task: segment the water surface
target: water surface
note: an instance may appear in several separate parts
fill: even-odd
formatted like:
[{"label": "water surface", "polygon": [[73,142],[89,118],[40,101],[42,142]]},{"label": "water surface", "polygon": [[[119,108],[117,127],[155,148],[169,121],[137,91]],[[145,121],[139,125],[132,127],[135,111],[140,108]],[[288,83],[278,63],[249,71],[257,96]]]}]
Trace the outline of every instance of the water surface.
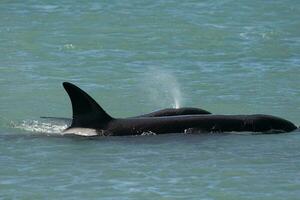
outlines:
[{"label": "water surface", "polygon": [[299,132],[275,135],[228,134],[218,135],[189,135],[175,134],[160,136],[91,138],[63,136],[59,132],[68,125],[40,120],[40,116],[71,117],[71,107],[69,100],[61,85],[63,81],[73,82],[92,95],[108,113],[115,117],[128,117],[167,107],[192,106],[204,108],[214,113],[227,114],[246,114],[263,113],[283,117],[299,125],[300,101],[300,2],[296,0],[278,1],[234,1],[230,0],[182,1],[175,0],[161,1],[91,1],[87,2],[33,0],[29,1],[1,1],[0,9],[0,199],[199,199],[298,199],[300,192],[299,172],[300,158]]}]

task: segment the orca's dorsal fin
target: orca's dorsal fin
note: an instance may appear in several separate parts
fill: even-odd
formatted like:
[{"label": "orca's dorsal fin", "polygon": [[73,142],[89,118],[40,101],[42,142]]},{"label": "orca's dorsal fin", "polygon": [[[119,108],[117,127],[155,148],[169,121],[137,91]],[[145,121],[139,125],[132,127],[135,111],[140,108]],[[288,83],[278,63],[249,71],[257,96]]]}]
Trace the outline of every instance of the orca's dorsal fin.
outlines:
[{"label": "orca's dorsal fin", "polygon": [[96,128],[100,128],[104,126],[108,122],[113,119],[113,118],[106,113],[95,100],[91,97],[85,92],[73,84],[72,84],[68,82],[64,82],[63,85],[70,98],[72,106],[73,114],[73,118],[71,126],[72,127]]}]

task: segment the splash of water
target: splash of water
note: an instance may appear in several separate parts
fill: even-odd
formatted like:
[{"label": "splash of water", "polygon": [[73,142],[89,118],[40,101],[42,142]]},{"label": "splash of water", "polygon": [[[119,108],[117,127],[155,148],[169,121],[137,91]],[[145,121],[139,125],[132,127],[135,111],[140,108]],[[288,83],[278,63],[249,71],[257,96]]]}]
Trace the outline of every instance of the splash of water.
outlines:
[{"label": "splash of water", "polygon": [[154,69],[156,70],[150,69],[152,70],[149,70],[147,75],[145,79],[144,78],[145,84],[149,90],[145,91],[148,93],[149,97],[150,101],[151,100],[161,107],[170,107],[170,103],[171,104],[173,108],[180,108],[180,107],[182,103],[182,95],[179,84],[176,78],[172,73],[168,71],[160,70]]},{"label": "splash of water", "polygon": [[63,135],[63,131],[69,126],[66,124],[55,124],[50,122],[46,122],[35,120],[24,120],[21,122],[11,122],[10,125],[13,128],[15,128],[23,130],[34,133],[40,133],[58,135]]},{"label": "splash of water", "polygon": [[[11,122],[10,125],[13,128],[15,128],[27,131],[33,133],[41,134],[45,134],[49,136],[52,135],[62,135],[60,136],[69,135],[74,135],[88,137],[101,135],[101,133],[96,131],[95,129],[83,128],[74,128],[66,130],[66,128],[68,128],[70,124],[66,123],[61,123],[64,121],[60,120],[45,120],[47,121],[41,120],[24,120],[21,122]],[[104,134],[102,134],[102,136],[107,136]]]}]

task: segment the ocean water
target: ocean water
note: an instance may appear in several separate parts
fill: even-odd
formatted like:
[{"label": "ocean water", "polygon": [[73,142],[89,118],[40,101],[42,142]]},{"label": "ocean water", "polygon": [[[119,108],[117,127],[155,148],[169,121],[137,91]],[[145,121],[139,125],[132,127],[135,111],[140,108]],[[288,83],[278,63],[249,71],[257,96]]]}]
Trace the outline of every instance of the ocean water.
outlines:
[{"label": "ocean water", "polygon": [[180,134],[121,137],[106,137],[94,138],[62,135],[62,130],[67,127],[66,123],[43,119],[39,116],[70,117],[72,113],[69,99],[62,87],[62,82],[67,81],[77,84],[94,97],[104,109],[114,117],[128,117],[163,108],[189,106],[200,107],[218,114],[247,114],[262,113],[280,116],[300,126],[300,0],[246,1],[221,0],[185,1],[174,0],[142,1],[133,0],[115,1],[57,1],[38,0],[20,1],[0,1],[0,199],[216,199],[288,199],[300,199],[300,130],[291,133],[266,135],[240,134],[226,134],[190,135]]}]

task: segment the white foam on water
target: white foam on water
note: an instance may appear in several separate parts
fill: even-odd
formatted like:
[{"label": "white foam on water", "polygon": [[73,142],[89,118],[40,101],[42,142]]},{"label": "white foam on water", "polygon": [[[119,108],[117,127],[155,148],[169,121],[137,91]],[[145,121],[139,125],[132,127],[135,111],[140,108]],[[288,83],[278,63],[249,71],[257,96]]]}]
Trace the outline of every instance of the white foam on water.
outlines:
[{"label": "white foam on water", "polygon": [[23,130],[34,133],[41,133],[57,135],[61,135],[65,134],[62,132],[69,126],[66,124],[56,124],[44,121],[34,120],[24,120],[21,122],[11,122],[10,125],[13,128],[15,128]]},{"label": "white foam on water", "polygon": [[57,121],[52,121],[54,120],[49,121],[45,121],[41,120],[42,121],[36,120],[23,120],[23,121],[19,123],[13,122],[9,123],[12,128],[15,128],[34,133],[50,135],[75,135],[82,136],[86,137],[99,135],[95,129],[85,128],[76,128],[66,129],[70,126],[66,123],[60,123]]},{"label": "white foam on water", "polygon": [[156,133],[151,131],[146,131],[148,132],[144,132],[140,135],[143,136],[156,135]]}]

